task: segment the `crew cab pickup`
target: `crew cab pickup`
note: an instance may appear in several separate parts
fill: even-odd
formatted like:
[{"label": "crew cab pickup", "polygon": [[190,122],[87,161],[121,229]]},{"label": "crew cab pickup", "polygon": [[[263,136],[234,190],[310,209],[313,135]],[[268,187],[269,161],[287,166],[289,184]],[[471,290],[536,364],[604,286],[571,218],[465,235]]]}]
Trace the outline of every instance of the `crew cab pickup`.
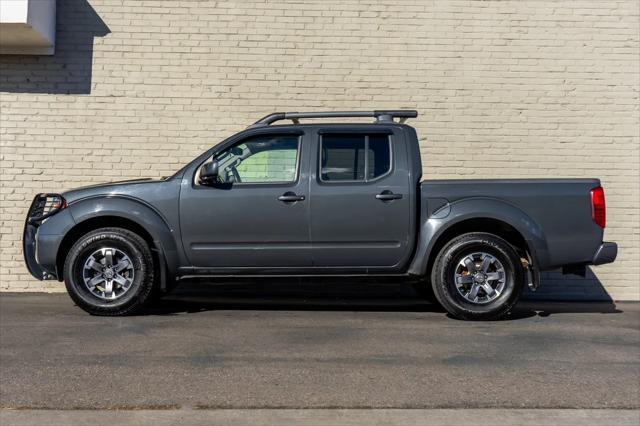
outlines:
[{"label": "crew cab pickup", "polygon": [[[403,121],[418,116],[414,110],[351,112],[273,113],[203,153],[172,176],[158,180],[138,180],[90,186],[58,194],[38,194],[31,205],[25,225],[23,247],[27,267],[35,278],[63,280],[75,304],[92,314],[121,315],[140,310],[154,293],[168,292],[178,281],[189,277],[284,276],[382,276],[413,281],[423,293],[433,292],[437,300],[451,315],[464,319],[490,319],[505,315],[517,301],[525,284],[537,289],[540,271],[561,268],[567,273],[584,274],[586,266],[614,262],[618,245],[602,241],[606,218],[604,192],[598,179],[421,180],[422,168],[417,133]],[[374,117],[374,124],[329,124],[315,120],[301,125],[299,119],[325,119],[335,117]],[[293,124],[272,124],[282,120],[293,120]]]}]

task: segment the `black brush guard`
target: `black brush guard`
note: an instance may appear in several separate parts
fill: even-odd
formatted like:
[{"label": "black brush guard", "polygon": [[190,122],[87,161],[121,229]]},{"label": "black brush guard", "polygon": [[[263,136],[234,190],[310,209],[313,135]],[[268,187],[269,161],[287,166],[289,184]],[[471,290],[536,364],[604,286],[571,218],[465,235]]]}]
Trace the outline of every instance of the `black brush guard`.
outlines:
[{"label": "black brush guard", "polygon": [[23,254],[27,268],[33,277],[39,280],[55,279],[56,277],[46,271],[38,264],[36,254],[36,239],[38,227],[48,218],[55,214],[65,207],[66,202],[61,194],[46,193],[42,193],[35,196],[28,211],[23,233]]}]

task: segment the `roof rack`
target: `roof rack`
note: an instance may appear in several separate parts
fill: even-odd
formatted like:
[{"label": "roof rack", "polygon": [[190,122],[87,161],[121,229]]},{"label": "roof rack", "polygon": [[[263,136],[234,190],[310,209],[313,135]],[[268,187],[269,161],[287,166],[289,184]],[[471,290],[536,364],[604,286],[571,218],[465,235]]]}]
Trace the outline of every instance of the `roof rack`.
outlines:
[{"label": "roof rack", "polygon": [[416,110],[375,110],[373,111],[346,111],[324,112],[310,112],[306,113],[294,112],[279,112],[270,114],[257,121],[249,127],[258,127],[267,126],[277,121],[291,119],[295,125],[299,123],[298,119],[309,118],[334,118],[357,117],[376,117],[376,123],[387,123],[394,122],[394,118],[399,118],[402,123],[408,118],[415,118],[418,114]]}]

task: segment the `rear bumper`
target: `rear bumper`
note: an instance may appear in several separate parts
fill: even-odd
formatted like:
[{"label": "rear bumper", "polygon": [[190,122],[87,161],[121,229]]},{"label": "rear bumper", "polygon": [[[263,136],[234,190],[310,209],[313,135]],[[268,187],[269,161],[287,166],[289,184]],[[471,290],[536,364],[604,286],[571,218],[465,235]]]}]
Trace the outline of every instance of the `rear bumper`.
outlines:
[{"label": "rear bumper", "polygon": [[597,249],[595,254],[591,263],[594,265],[599,265],[603,264],[612,263],[616,259],[617,255],[618,248],[616,243],[610,242],[603,242]]}]

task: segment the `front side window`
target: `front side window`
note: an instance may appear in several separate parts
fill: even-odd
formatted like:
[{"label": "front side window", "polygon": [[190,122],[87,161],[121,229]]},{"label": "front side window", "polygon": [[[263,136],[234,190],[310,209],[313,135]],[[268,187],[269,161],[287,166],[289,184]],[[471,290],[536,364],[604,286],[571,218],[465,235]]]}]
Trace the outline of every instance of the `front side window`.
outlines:
[{"label": "front side window", "polygon": [[322,136],[321,145],[321,154],[320,175],[322,181],[329,182],[352,181],[360,181],[364,182],[375,179],[387,173],[391,167],[391,153],[389,136],[382,134],[361,135],[357,134],[328,134]]},{"label": "front side window", "polygon": [[246,140],[222,152],[216,156],[219,166],[219,172],[218,179],[220,183],[288,183],[296,181],[299,145],[299,137],[295,135],[260,135]]}]

